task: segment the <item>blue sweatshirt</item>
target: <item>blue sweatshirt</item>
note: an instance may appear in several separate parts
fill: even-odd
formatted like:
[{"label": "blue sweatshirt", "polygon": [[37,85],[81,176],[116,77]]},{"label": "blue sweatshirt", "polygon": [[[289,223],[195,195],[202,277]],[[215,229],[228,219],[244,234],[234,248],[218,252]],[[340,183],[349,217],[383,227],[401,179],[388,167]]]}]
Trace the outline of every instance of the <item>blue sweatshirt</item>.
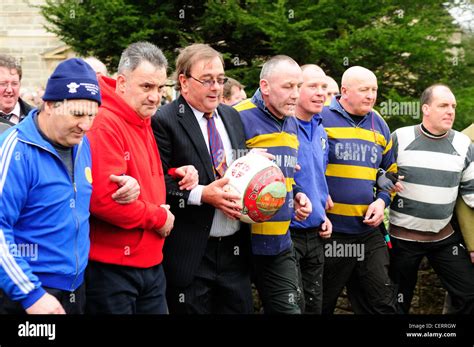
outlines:
[{"label": "blue sweatshirt", "polygon": [[326,182],[325,174],[328,158],[329,149],[327,139],[327,135],[321,123],[322,121],[320,114],[315,114],[310,122],[308,122],[298,119],[299,126],[298,137],[299,144],[298,155],[298,163],[302,169],[295,173],[295,183],[301,187],[304,187],[304,191],[311,202],[313,210],[309,217],[303,221],[298,221],[294,219],[294,214],[291,224],[291,228],[317,228],[324,222],[326,214],[325,207],[328,194],[328,186]]},{"label": "blue sweatshirt", "polygon": [[244,126],[247,148],[267,148],[269,153],[274,154],[276,163],[282,171],[286,179],[287,193],[285,203],[275,215],[268,222],[251,224],[251,241],[253,254],[260,255],[276,255],[291,248],[291,239],[289,231],[289,227],[293,211],[293,196],[301,190],[295,184],[294,180],[295,166],[297,162],[298,148],[298,140],[297,135],[298,127],[296,117],[285,117],[282,124],[267,110],[259,89],[253,97],[234,106],[240,114]]},{"label": "blue sweatshirt", "polygon": [[42,286],[64,290],[73,291],[82,285],[89,252],[89,208],[92,189],[91,158],[88,140],[84,137],[81,143],[73,147],[74,182],[70,177],[67,169],[52,145],[41,136],[35,124],[38,110],[33,110],[25,120],[7,131],[0,137],[0,287],[11,300],[20,302],[25,309],[34,304],[45,292]]}]

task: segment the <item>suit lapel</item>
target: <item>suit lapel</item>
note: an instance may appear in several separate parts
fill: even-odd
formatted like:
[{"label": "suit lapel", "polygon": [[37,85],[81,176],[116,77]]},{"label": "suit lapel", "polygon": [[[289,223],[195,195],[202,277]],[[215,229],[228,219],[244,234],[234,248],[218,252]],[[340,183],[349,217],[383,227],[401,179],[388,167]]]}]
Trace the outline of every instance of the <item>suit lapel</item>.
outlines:
[{"label": "suit lapel", "polygon": [[178,113],[177,113],[179,121],[190,139],[193,143],[201,160],[206,171],[208,177],[210,181],[214,181],[215,177],[213,172],[211,158],[199,124],[193,112],[182,96],[180,96],[178,100]]},{"label": "suit lapel", "polygon": [[237,138],[236,137],[235,131],[233,131],[233,127],[232,120],[230,116],[223,108],[219,106],[218,108],[218,112],[221,117],[225,127],[231,143],[233,149],[239,149],[239,142]]}]

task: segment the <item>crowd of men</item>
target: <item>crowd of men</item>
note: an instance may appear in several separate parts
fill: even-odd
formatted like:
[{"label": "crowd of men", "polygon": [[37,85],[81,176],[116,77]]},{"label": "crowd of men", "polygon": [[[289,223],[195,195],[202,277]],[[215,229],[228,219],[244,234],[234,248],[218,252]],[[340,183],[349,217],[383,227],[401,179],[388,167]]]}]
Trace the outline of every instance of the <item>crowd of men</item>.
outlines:
[{"label": "crowd of men", "polygon": [[[452,129],[457,101],[448,86],[441,84],[429,85],[421,96],[422,123],[392,131],[374,108],[378,90],[377,76],[366,67],[352,66],[343,73],[340,86],[316,64],[301,65],[285,54],[271,57],[262,66],[258,90],[248,99],[242,84],[225,76],[223,55],[207,44],[193,44],[180,50],[172,78],[180,97],[160,107],[166,82],[168,63],[160,48],[149,42],[136,42],[122,52],[115,79],[108,77],[106,68],[94,59],[71,58],[59,64],[48,80],[40,109],[32,108],[19,97],[22,70],[14,58],[0,55],[0,278],[0,313],[109,314],[253,314],[252,282],[256,286],[265,314],[333,314],[339,296],[346,286],[354,313],[371,314],[409,313],[420,262],[426,255],[449,295],[448,313],[474,313],[473,217],[474,199],[474,146],[470,137]],[[232,162],[249,151],[276,162],[285,177],[287,192],[284,205],[270,220],[250,225],[240,222],[239,196],[225,188],[229,180],[223,175]],[[389,231],[384,226],[384,212],[389,206]]]}]

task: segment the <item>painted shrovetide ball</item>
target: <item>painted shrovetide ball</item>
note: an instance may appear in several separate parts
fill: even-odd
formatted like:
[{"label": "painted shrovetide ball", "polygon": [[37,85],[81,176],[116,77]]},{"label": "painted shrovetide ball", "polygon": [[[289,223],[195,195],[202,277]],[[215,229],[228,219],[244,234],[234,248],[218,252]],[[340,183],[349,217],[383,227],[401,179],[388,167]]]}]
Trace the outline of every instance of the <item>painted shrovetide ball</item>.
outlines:
[{"label": "painted shrovetide ball", "polygon": [[225,189],[236,193],[241,197],[239,203],[242,207],[242,211],[241,221],[247,223],[259,223],[267,221],[278,212],[280,208],[284,205],[287,193],[284,174],[275,163],[261,155],[250,153],[233,162],[226,172],[224,176],[229,178],[229,182]]}]

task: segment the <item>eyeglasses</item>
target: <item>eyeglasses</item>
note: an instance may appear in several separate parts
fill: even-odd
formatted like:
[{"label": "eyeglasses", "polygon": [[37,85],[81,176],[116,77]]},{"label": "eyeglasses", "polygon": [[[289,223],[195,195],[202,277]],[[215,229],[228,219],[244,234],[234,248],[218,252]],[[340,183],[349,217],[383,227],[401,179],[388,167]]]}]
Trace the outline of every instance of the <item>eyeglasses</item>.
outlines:
[{"label": "eyeglasses", "polygon": [[201,80],[197,79],[190,75],[189,76],[189,77],[200,83],[205,87],[208,88],[215,84],[216,83],[222,86],[223,85],[228,81],[228,78],[224,78],[210,79]]},{"label": "eyeglasses", "polygon": [[10,85],[12,89],[14,88],[18,88],[20,86],[20,82],[15,81],[13,82],[0,81],[0,89],[5,89]]}]

